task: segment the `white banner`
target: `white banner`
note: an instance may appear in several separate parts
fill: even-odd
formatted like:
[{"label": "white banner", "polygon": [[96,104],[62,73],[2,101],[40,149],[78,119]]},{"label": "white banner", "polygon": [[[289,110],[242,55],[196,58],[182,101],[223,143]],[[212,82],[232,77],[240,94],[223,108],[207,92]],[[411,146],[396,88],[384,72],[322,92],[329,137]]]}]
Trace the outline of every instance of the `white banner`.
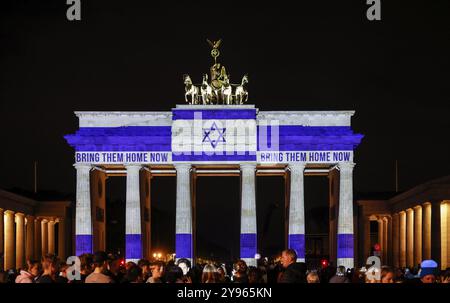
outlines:
[{"label": "white banner", "polygon": [[[118,151],[96,152],[87,152],[76,152],[75,157],[75,163],[81,163],[104,164],[120,164],[129,163],[152,164],[172,164],[172,153],[167,151],[157,152],[136,151],[122,152]],[[353,162],[353,151],[269,151],[265,152],[257,152],[257,163],[266,164],[291,163],[297,162],[314,163],[320,163],[329,164],[341,162]],[[208,162],[207,156],[202,162]],[[221,161],[210,161],[212,163]]]}]

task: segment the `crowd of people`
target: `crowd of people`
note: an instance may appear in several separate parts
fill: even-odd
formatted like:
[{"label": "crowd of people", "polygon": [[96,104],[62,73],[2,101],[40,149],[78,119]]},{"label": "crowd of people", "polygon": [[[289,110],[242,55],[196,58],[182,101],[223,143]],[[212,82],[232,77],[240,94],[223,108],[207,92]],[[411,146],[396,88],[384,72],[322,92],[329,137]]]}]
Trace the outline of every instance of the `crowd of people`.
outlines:
[{"label": "crowd of people", "polygon": [[248,266],[244,260],[239,260],[231,265],[210,263],[191,266],[191,262],[187,259],[179,259],[175,262],[149,261],[143,258],[137,262],[125,262],[116,256],[100,251],[93,254],[84,254],[79,257],[80,262],[78,271],[52,254],[46,254],[41,261],[31,260],[27,261],[26,268],[15,271],[0,272],[0,282],[15,283],[250,283],[380,283],[450,283],[450,269],[441,272],[437,263],[432,260],[425,260],[415,269],[400,269],[384,266],[379,269],[374,268],[348,269],[342,266],[336,268],[331,264],[316,269],[308,270],[305,263],[297,262],[297,256],[294,250],[288,249],[283,251],[280,258],[275,262],[265,259],[259,260],[258,266]]}]

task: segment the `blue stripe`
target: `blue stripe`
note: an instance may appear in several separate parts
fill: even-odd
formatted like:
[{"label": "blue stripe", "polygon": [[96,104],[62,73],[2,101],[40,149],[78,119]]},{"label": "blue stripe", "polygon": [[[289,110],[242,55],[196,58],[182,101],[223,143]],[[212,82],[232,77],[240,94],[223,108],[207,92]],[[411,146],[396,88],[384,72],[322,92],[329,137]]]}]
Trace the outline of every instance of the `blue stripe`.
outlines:
[{"label": "blue stripe", "polygon": [[176,258],[191,258],[193,257],[192,248],[192,234],[186,233],[184,234],[176,234],[175,240],[176,252]]},{"label": "blue stripe", "polygon": [[340,258],[353,258],[354,256],[354,235],[352,234],[338,234],[337,237],[337,257]]},{"label": "blue stripe", "polygon": [[257,235],[254,233],[245,233],[240,235],[240,258],[254,258],[257,251]]},{"label": "blue stripe", "polygon": [[142,257],[142,238],[141,234],[126,234],[125,237],[125,258],[128,259],[141,259]]},{"label": "blue stripe", "polygon": [[196,118],[195,115],[201,115],[201,119],[206,120],[216,119],[219,120],[228,119],[226,120],[241,119],[256,119],[256,109],[225,109],[203,110],[187,110],[174,109],[172,112],[172,120],[193,120]]},{"label": "blue stripe", "polygon": [[64,136],[67,142],[78,151],[171,151],[171,126],[129,126],[125,127],[82,127],[74,134]]},{"label": "blue stripe", "polygon": [[289,239],[288,237],[289,244],[288,242],[288,247],[295,250],[298,258],[305,258],[305,235],[303,234],[289,234]]},{"label": "blue stripe", "polygon": [[[64,136],[67,142],[78,151],[171,151],[171,144],[172,137],[171,126],[130,126],[126,127],[82,127],[74,134]],[[350,126],[310,126],[280,125],[279,129],[278,146],[277,151],[306,151],[329,150],[354,150],[361,142],[363,135],[354,133]],[[258,151],[269,151],[274,150],[276,141],[272,137],[272,127],[268,125],[267,130],[261,126],[258,126],[257,133],[257,141]],[[246,112],[255,112],[255,110],[228,110],[226,111]],[[266,136],[268,142],[263,142],[260,137],[260,134]],[[182,110],[179,112],[196,112],[190,111]],[[216,111],[204,110],[207,112],[218,112]],[[212,118],[207,115],[203,119]],[[234,119],[228,116],[222,118]],[[212,116],[217,114],[210,113]]]},{"label": "blue stripe", "polygon": [[275,130],[270,126],[265,127],[258,126],[257,131],[258,135],[257,137],[258,151],[296,151],[335,150],[354,150],[360,143],[364,136],[360,134],[355,134],[352,130],[350,126],[309,126],[287,125],[280,125],[278,128],[278,138],[272,138],[272,132]]},{"label": "blue stripe", "polygon": [[76,256],[79,256],[86,253],[93,253],[92,242],[92,235],[75,235],[75,242],[76,252]]}]

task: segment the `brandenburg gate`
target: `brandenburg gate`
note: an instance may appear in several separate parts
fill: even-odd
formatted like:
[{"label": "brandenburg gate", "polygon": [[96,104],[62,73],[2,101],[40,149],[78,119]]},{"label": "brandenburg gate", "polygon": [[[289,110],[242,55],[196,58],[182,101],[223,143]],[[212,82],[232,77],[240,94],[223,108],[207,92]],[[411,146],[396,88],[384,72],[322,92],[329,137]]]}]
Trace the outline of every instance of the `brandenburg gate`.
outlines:
[{"label": "brandenburg gate", "polygon": [[255,256],[258,252],[255,182],[257,176],[272,175],[284,175],[287,185],[287,219],[285,225],[287,246],[296,250],[300,261],[305,261],[305,231],[304,174],[325,174],[332,178],[332,198],[336,216],[330,223],[330,249],[337,265],[354,266],[353,182],[354,152],[363,136],[352,131],[351,121],[354,111],[261,111],[253,105],[246,104],[248,97],[246,86],[248,79],[245,75],[240,84],[232,84],[224,67],[217,63],[219,41],[211,44],[214,63],[210,71],[210,80],[206,73],[203,77],[203,84],[194,85],[188,75],[184,76],[186,104],[178,105],[169,112],[74,112],[79,119],[79,129],[73,134],[64,137],[75,150],[76,186],[75,244],[77,255],[105,249],[105,180],[107,176],[126,175],[125,259],[134,261],[150,255],[150,178],[166,175],[176,175],[176,205],[175,248],[176,258],[187,258],[192,260],[195,256],[195,180],[197,176],[236,175],[241,177],[240,257],[250,265],[256,265]]}]

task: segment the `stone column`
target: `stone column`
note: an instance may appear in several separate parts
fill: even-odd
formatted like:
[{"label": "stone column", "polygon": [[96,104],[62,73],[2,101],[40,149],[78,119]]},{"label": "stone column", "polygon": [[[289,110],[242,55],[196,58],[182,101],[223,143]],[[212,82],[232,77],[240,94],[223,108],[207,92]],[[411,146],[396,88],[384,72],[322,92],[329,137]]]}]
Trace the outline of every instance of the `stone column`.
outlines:
[{"label": "stone column", "polygon": [[255,179],[256,165],[252,163],[245,163],[240,165],[241,169],[241,213],[240,256],[249,266],[256,266],[256,261],[255,256],[257,252],[257,229],[256,208]]},{"label": "stone column", "polygon": [[382,253],[383,258],[382,263],[386,265],[388,264],[388,253],[389,249],[388,244],[388,219],[387,217],[383,217],[382,221],[383,225],[383,255]]},{"label": "stone column", "polygon": [[414,207],[414,264],[415,266],[421,263],[422,261],[422,208],[419,204],[419,206]]},{"label": "stone column", "polygon": [[444,200],[441,204],[441,265],[440,263],[441,269],[447,269],[450,265],[450,200]]},{"label": "stone column", "polygon": [[25,218],[24,214],[20,213],[16,213],[15,217],[16,225],[16,268],[18,269],[22,269],[24,268],[25,246],[24,248],[25,240]]},{"label": "stone column", "polygon": [[399,237],[400,241],[400,246],[399,244],[400,250],[400,257],[399,259],[400,267],[406,267],[407,262],[406,261],[406,212],[402,210],[399,214],[400,218],[400,229],[399,227],[400,233]]},{"label": "stone column", "polygon": [[190,176],[191,164],[175,164],[176,174],[176,236],[175,234],[176,259],[184,258],[188,259],[192,262],[193,257],[192,214]]},{"label": "stone column", "polygon": [[354,163],[346,162],[341,162],[338,164],[340,171],[340,179],[339,202],[338,224],[337,253],[337,266],[344,266],[347,268],[354,268],[354,234],[353,211],[353,171]]},{"label": "stone column", "polygon": [[399,237],[400,233],[399,228],[399,215],[400,214],[397,213],[393,214],[392,222],[393,228],[392,233],[393,259],[393,266],[398,268],[399,266],[399,255],[400,257],[399,251],[399,247],[400,241]]},{"label": "stone column", "polygon": [[41,218],[36,218],[34,222],[34,257],[36,260],[40,260],[42,256],[42,225]]},{"label": "stone column", "polygon": [[44,256],[49,253],[48,246],[48,221],[47,219],[43,219],[41,222],[41,235],[42,247],[41,252],[42,250],[42,256]]},{"label": "stone column", "polygon": [[[384,243],[383,239],[384,235],[383,224],[383,219],[380,217],[379,216],[377,220],[378,226],[378,240],[377,240],[381,248],[381,253],[382,253],[380,257],[383,258],[384,250]],[[383,260],[382,261],[383,263]]]},{"label": "stone column", "polygon": [[7,270],[11,269],[15,269],[16,262],[15,257],[15,240],[14,215],[14,211],[7,210],[3,212],[5,216],[4,221],[4,269]]},{"label": "stone column", "polygon": [[388,247],[388,222],[386,217],[384,217],[381,219],[381,223],[383,227],[383,233],[382,252],[382,263],[384,264],[388,264],[388,262],[387,257],[389,248]]},{"label": "stone column", "polygon": [[34,216],[27,215],[26,220],[26,250],[25,257],[26,255],[26,260],[34,259],[34,236],[35,238],[34,229],[34,220],[35,220]]},{"label": "stone column", "polygon": [[408,267],[412,268],[414,265],[414,212],[411,208],[406,210],[406,246],[407,244],[406,251],[406,262]]},{"label": "stone column", "polygon": [[61,218],[59,219],[58,220],[58,255],[61,260],[66,260],[66,241],[65,237],[66,235],[65,220]]},{"label": "stone column", "polygon": [[92,213],[91,208],[90,185],[90,175],[91,165],[87,164],[74,164],[77,172],[76,198],[75,221],[75,254],[78,256],[84,253],[93,253],[92,230]]},{"label": "stone column", "polygon": [[305,209],[304,202],[304,175],[305,163],[297,163],[293,164],[289,164],[290,174],[290,192],[289,215],[288,247],[295,250],[297,254],[297,262],[305,262],[305,218],[304,213]]},{"label": "stone column", "polygon": [[441,259],[441,202],[443,201],[436,200],[431,201],[431,258],[435,261],[440,265],[442,264]]},{"label": "stone column", "polygon": [[423,206],[422,220],[423,224],[423,259],[426,260],[431,259],[431,224],[432,226],[431,219],[431,203],[425,203]]},{"label": "stone column", "polygon": [[[4,210],[0,208],[0,254],[3,254],[4,252]],[[2,265],[1,263],[0,266]]]},{"label": "stone column", "polygon": [[48,223],[48,252],[51,254],[55,254],[55,221],[53,220],[49,220]]},{"label": "stone column", "polygon": [[150,255],[151,247],[151,200],[151,173],[149,169],[141,169],[140,186],[141,210],[142,218],[142,234],[143,256],[144,258],[149,259],[151,254]]},{"label": "stone column", "polygon": [[142,245],[141,212],[140,197],[139,178],[141,166],[139,165],[130,164],[126,166],[127,173],[126,184],[126,210],[125,251],[125,255],[127,262],[130,261],[137,263],[138,260],[142,258],[143,254]]}]

